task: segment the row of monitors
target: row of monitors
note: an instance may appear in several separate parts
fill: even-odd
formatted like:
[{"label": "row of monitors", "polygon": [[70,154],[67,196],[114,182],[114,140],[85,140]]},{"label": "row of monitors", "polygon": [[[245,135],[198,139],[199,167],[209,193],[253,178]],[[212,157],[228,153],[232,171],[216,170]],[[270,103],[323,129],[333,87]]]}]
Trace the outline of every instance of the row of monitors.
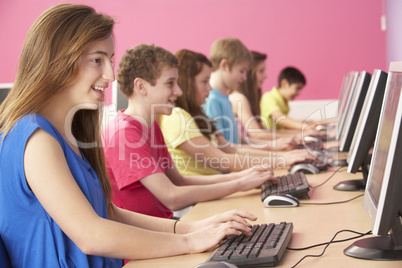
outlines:
[{"label": "row of monitors", "polygon": [[[365,211],[372,217],[373,234],[381,235],[374,238],[369,238],[367,243],[361,242],[352,245],[345,250],[345,254],[358,258],[379,259],[402,259],[402,165],[398,163],[402,157],[402,134],[401,130],[402,110],[402,62],[392,62],[388,74],[380,70],[374,70],[372,75],[366,72],[350,72],[344,78],[339,99],[338,110],[339,114],[337,137],[339,141],[341,151],[348,151],[348,172],[356,173],[360,167],[370,166],[367,176],[363,205]],[[11,89],[12,84],[0,84],[0,104]],[[371,163],[368,161],[372,147],[374,147]],[[392,236],[387,234],[392,228]],[[388,249],[382,249],[383,245],[387,245]]]},{"label": "row of monitors", "polygon": [[342,152],[349,152],[348,157],[348,171],[351,173],[356,173],[358,169],[366,159],[366,154],[374,144],[375,137],[379,120],[388,74],[376,68],[372,75],[366,71],[358,72],[350,72],[345,76],[342,91],[339,99],[340,107],[338,121],[338,127],[337,138],[339,142],[339,150]]},{"label": "row of monitors", "polygon": [[363,209],[371,216],[372,232],[377,236],[357,241],[344,251],[346,255],[358,258],[384,260],[402,259],[402,165],[398,162],[402,160],[402,131],[401,127],[402,113],[402,62],[392,62],[387,73],[377,69],[371,74],[364,72],[350,72],[344,78],[338,104],[338,127],[337,138],[340,144],[339,151],[348,152],[348,173],[356,173],[360,168],[367,171],[364,181],[364,191]]}]

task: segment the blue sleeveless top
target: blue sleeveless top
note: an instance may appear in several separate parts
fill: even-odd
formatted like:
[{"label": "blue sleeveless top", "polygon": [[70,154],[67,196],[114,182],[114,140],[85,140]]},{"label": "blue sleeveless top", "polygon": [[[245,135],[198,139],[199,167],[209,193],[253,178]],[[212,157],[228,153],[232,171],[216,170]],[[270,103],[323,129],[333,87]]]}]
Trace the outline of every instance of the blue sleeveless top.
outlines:
[{"label": "blue sleeveless top", "polygon": [[122,267],[122,260],[89,255],[85,255],[66,235],[44,209],[33,193],[27,186],[23,164],[24,151],[28,139],[37,128],[41,128],[53,136],[61,145],[70,170],[78,185],[96,212],[100,217],[107,218],[107,212],[105,200],[99,179],[87,160],[82,158],[75,153],[52,124],[42,116],[35,114],[28,114],[18,121],[2,142],[0,134],[0,233],[13,267],[80,267]]}]

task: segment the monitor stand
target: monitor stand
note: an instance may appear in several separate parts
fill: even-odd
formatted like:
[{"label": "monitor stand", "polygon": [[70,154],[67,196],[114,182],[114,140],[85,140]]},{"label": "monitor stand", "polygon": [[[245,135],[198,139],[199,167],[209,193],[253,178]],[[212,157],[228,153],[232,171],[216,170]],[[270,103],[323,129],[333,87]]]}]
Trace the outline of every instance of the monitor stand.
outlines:
[{"label": "monitor stand", "polygon": [[333,187],[335,190],[344,191],[364,191],[365,189],[366,184],[364,179],[356,179],[358,180],[353,180],[343,181],[339,183]]},{"label": "monitor stand", "polygon": [[362,259],[377,260],[402,260],[402,249],[395,249],[395,248],[391,234],[386,236],[380,236],[363,239],[357,241],[344,250],[344,254],[348,256]]},{"label": "monitor stand", "polygon": [[339,182],[338,184],[333,187],[335,190],[344,191],[364,191],[365,189],[366,184],[368,176],[368,166],[365,161],[361,166],[362,173],[363,175],[363,179],[351,180]]},{"label": "monitor stand", "polygon": [[402,260],[402,251],[401,230],[401,226],[400,222],[399,217],[396,217],[392,229],[392,233],[385,236],[379,236],[362,239],[356,241],[351,245],[344,250],[344,254],[348,256],[362,259],[375,260]]}]

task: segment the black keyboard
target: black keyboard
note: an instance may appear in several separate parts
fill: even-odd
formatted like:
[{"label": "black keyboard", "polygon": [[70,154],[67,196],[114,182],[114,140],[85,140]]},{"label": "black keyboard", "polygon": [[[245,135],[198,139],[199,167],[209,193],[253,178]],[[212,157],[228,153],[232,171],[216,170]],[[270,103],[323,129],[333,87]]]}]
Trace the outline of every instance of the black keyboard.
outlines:
[{"label": "black keyboard", "polygon": [[268,223],[270,224],[253,225],[251,231],[253,236],[238,235],[240,236],[231,235],[223,242],[219,246],[206,262],[221,261],[234,264],[240,267],[257,267],[276,266],[282,257],[291,238],[293,230],[293,224],[291,223],[281,222],[280,224]]},{"label": "black keyboard", "polygon": [[275,177],[279,180],[277,184],[266,182],[261,186],[261,198],[263,202],[266,197],[272,194],[289,194],[296,197],[303,196],[307,194],[309,190],[309,185],[304,173],[298,171],[298,173]]}]

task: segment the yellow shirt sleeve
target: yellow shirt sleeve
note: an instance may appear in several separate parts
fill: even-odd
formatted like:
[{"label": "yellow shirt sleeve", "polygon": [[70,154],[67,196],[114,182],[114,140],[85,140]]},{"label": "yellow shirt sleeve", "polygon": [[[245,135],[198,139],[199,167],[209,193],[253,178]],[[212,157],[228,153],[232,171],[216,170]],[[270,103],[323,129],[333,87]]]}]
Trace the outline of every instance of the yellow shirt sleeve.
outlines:
[{"label": "yellow shirt sleeve", "polygon": [[160,122],[160,126],[164,136],[165,142],[169,148],[176,148],[183,143],[191,139],[202,135],[194,119],[188,112],[181,108],[175,107],[172,112],[170,116],[165,115],[161,116]]},{"label": "yellow shirt sleeve", "polygon": [[159,120],[160,126],[163,133],[166,144],[177,169],[182,175],[205,175],[222,174],[218,170],[212,169],[199,159],[192,157],[184,151],[179,148],[179,145],[193,138],[198,137],[203,135],[199,129],[192,116],[187,112],[179,107],[175,107],[170,116],[164,115]]},{"label": "yellow shirt sleeve", "polygon": [[[269,129],[273,129],[274,127],[274,123],[271,116],[273,112],[277,111],[281,111],[283,113],[287,115],[289,112],[289,106],[284,100],[275,86],[271,91],[264,93],[261,99],[260,105],[261,115],[261,119],[262,123],[265,127]],[[276,126],[277,130],[279,126]]]}]

